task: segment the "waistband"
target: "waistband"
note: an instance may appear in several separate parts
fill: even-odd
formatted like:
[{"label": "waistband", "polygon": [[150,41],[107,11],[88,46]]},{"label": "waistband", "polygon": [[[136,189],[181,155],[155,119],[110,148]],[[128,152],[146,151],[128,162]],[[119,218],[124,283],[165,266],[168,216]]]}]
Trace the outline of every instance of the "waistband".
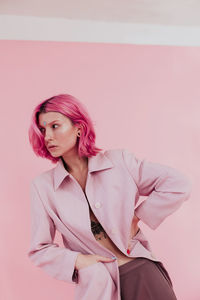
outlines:
[{"label": "waistband", "polygon": [[130,271],[139,267],[145,263],[149,261],[149,259],[142,257],[138,257],[134,259],[133,260],[128,262],[124,264],[119,266],[118,269],[119,267],[119,272],[120,276],[129,272]]}]

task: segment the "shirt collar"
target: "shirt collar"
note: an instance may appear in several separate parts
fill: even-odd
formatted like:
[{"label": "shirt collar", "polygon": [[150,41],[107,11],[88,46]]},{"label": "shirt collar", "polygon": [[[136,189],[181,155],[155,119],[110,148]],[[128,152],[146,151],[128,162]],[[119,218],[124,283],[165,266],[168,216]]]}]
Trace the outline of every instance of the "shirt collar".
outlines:
[{"label": "shirt collar", "polygon": [[[110,159],[103,153],[99,152],[94,156],[88,157],[88,173],[95,172],[93,171],[98,171],[106,169],[111,168],[114,166]],[[66,176],[69,176],[70,174],[65,168],[63,164],[63,162],[61,158],[59,158],[59,162],[58,160],[56,167],[53,169],[54,185],[54,189],[57,190],[57,189],[60,185]]]}]

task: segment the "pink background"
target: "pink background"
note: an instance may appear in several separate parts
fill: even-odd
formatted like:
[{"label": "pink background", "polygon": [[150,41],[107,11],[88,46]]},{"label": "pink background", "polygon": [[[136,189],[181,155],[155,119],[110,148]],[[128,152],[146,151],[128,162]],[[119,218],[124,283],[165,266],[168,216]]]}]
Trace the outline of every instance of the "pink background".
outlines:
[{"label": "pink background", "polygon": [[[138,157],[169,165],[185,173],[193,181],[193,189],[191,197],[179,210],[169,217],[154,231],[141,222],[140,226],[148,237],[156,256],[163,261],[173,281],[174,289],[179,300],[200,300],[199,270],[200,266],[199,254],[200,250],[200,205],[198,187],[200,141],[199,137],[200,121],[199,115],[200,103],[200,49],[195,47],[155,46],[95,43],[62,42],[8,41],[0,40],[1,119],[1,197],[2,209],[0,210],[1,234],[0,261],[1,270],[0,285],[1,299],[8,300],[46,299],[51,300],[73,299],[74,286],[51,278],[33,265],[27,257],[30,234],[29,189],[30,179],[40,173],[55,166],[49,161],[36,157],[28,143],[28,129],[33,108],[41,101],[51,96],[61,93],[69,93],[84,102],[95,124],[98,146],[104,149],[115,148],[128,148]],[[62,246],[60,235],[56,233],[56,240]]]}]

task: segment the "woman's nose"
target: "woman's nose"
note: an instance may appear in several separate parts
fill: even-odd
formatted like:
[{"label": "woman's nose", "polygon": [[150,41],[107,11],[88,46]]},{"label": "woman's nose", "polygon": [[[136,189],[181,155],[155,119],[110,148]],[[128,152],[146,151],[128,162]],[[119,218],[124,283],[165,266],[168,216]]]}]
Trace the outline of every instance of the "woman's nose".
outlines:
[{"label": "woman's nose", "polygon": [[44,139],[45,141],[45,142],[49,143],[47,142],[52,141],[53,137],[53,134],[49,133],[51,132],[46,132],[45,135]]}]

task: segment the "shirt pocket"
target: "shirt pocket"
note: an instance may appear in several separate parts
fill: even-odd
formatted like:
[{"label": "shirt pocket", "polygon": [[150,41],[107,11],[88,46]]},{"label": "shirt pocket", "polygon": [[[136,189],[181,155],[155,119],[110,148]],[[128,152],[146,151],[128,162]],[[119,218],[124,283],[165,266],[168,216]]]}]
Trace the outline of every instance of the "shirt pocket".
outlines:
[{"label": "shirt pocket", "polygon": [[103,262],[99,261],[97,262],[92,264],[86,267],[81,268],[78,272],[79,274],[78,283],[75,287],[75,292],[74,296],[75,296],[74,300],[78,300],[99,299],[97,300],[104,299],[113,299],[113,294],[115,290],[115,286],[112,278],[109,272],[106,267],[105,267]]},{"label": "shirt pocket", "polygon": [[85,286],[90,281],[93,276],[95,276],[96,272],[97,270],[98,272],[98,267],[97,265],[101,262],[98,262],[91,264],[78,270],[78,283]]}]

